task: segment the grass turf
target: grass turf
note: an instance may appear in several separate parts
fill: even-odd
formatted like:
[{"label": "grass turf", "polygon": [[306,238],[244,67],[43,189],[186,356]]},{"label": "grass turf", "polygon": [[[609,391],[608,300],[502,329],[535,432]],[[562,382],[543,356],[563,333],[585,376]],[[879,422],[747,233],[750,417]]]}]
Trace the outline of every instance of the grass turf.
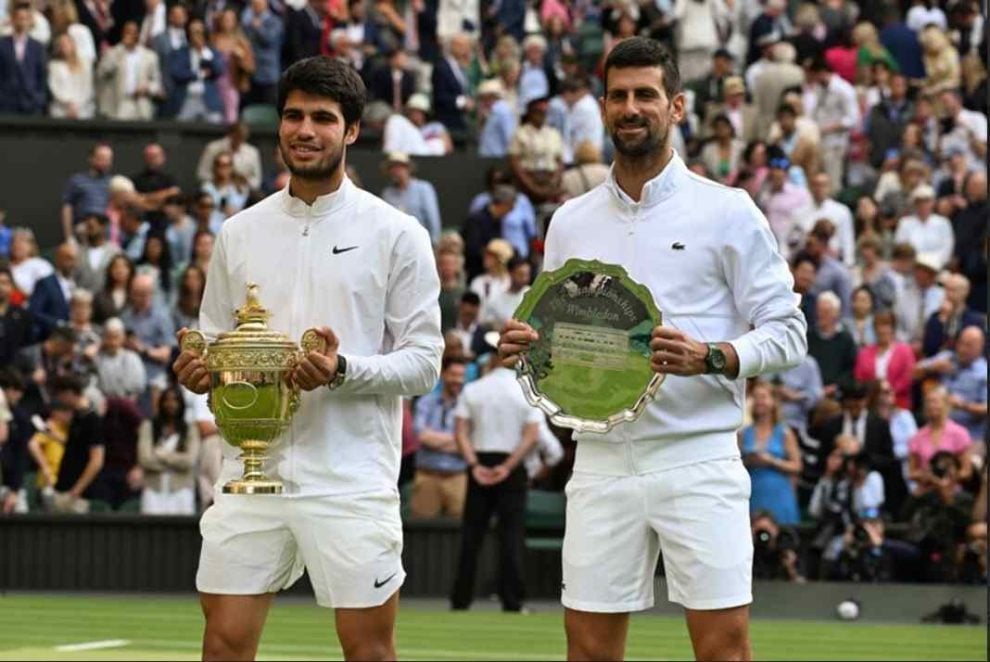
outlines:
[{"label": "grass turf", "polygon": [[[74,596],[19,595],[0,597],[0,660],[198,660],[202,621],[195,598],[161,597]],[[751,625],[756,660],[967,660],[986,659],[987,632],[985,627],[758,620]],[[450,614],[408,600],[401,609],[396,634],[402,660],[562,660],[565,652],[561,613],[558,609],[521,616],[485,610]],[[269,616],[258,659],[277,660],[341,660],[329,612],[303,601],[278,601]],[[682,619],[646,614],[633,617],[628,646],[629,659],[689,659],[691,651]],[[59,646],[86,644],[101,642],[112,647],[87,650],[58,650]]]}]

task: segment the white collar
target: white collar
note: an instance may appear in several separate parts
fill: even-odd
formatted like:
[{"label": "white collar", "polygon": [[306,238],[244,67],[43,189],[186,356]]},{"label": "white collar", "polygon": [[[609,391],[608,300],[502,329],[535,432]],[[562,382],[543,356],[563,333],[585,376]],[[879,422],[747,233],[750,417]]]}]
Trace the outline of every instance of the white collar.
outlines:
[{"label": "white collar", "polygon": [[285,186],[280,193],[282,209],[289,215],[298,217],[303,216],[322,217],[341,209],[353,198],[354,185],[345,174],[338,189],[328,194],[317,197],[311,206],[300,199],[291,195],[289,191],[290,184]]},{"label": "white collar", "polygon": [[629,207],[652,207],[673,194],[677,185],[688,173],[686,166],[676,150],[672,150],[672,156],[670,160],[658,175],[644,184],[639,202],[634,201],[618,184],[615,179],[614,164],[610,169],[606,184],[615,199],[623,205]]}]

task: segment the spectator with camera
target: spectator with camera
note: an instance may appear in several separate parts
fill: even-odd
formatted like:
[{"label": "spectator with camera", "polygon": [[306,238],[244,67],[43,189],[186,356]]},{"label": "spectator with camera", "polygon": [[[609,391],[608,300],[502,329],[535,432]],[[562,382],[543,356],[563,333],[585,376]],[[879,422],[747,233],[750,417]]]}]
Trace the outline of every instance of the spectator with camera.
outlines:
[{"label": "spectator with camera", "polygon": [[[932,461],[937,453],[948,452],[956,458],[957,465],[952,473],[960,482],[968,481],[972,474],[971,440],[968,431],[950,418],[949,392],[943,387],[939,386],[929,390],[924,399],[924,412],[928,422],[909,442],[909,478],[916,483],[914,494],[918,496],[939,488],[944,476],[935,475]],[[943,466],[940,470],[945,474],[947,468]]]},{"label": "spectator with camera", "polygon": [[806,580],[801,567],[800,540],[797,534],[792,528],[778,524],[771,513],[766,510],[758,510],[751,515],[751,524],[754,548],[753,578],[761,580],[780,580],[802,583]]}]

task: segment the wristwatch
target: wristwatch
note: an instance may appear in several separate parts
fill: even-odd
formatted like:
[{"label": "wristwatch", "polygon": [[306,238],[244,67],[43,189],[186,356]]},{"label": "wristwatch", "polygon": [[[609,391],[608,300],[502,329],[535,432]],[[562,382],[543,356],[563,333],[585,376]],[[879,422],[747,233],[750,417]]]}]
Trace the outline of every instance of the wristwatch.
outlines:
[{"label": "wristwatch", "polygon": [[726,358],[724,352],[714,343],[707,343],[708,352],[705,358],[705,374],[724,374],[726,366]]},{"label": "wristwatch", "polygon": [[337,354],[337,366],[334,376],[327,385],[328,389],[332,391],[338,389],[346,380],[347,362],[344,356]]}]

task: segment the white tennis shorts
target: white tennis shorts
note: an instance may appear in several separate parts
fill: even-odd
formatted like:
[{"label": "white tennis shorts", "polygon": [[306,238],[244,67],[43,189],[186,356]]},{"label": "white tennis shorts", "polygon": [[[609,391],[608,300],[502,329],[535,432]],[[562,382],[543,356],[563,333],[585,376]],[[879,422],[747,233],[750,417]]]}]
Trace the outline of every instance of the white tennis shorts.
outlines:
[{"label": "white tennis shorts", "polygon": [[563,545],[562,602],[565,607],[581,611],[614,613],[644,610],[654,605],[655,572],[660,551],[663,555],[669,600],[695,610],[725,609],[752,603],[751,580],[753,549],[749,517],[750,477],[739,458],[724,458],[645,474],[616,476],[575,472],[567,485],[566,531]]},{"label": "white tennis shorts", "polygon": [[203,541],[196,583],[199,592],[230,595],[254,595],[279,591],[292,585],[306,568],[320,606],[334,608],[367,608],[381,605],[404,583],[405,575],[401,560],[402,534],[398,494],[287,498],[258,495],[218,494],[215,502],[203,515],[200,526]]}]

